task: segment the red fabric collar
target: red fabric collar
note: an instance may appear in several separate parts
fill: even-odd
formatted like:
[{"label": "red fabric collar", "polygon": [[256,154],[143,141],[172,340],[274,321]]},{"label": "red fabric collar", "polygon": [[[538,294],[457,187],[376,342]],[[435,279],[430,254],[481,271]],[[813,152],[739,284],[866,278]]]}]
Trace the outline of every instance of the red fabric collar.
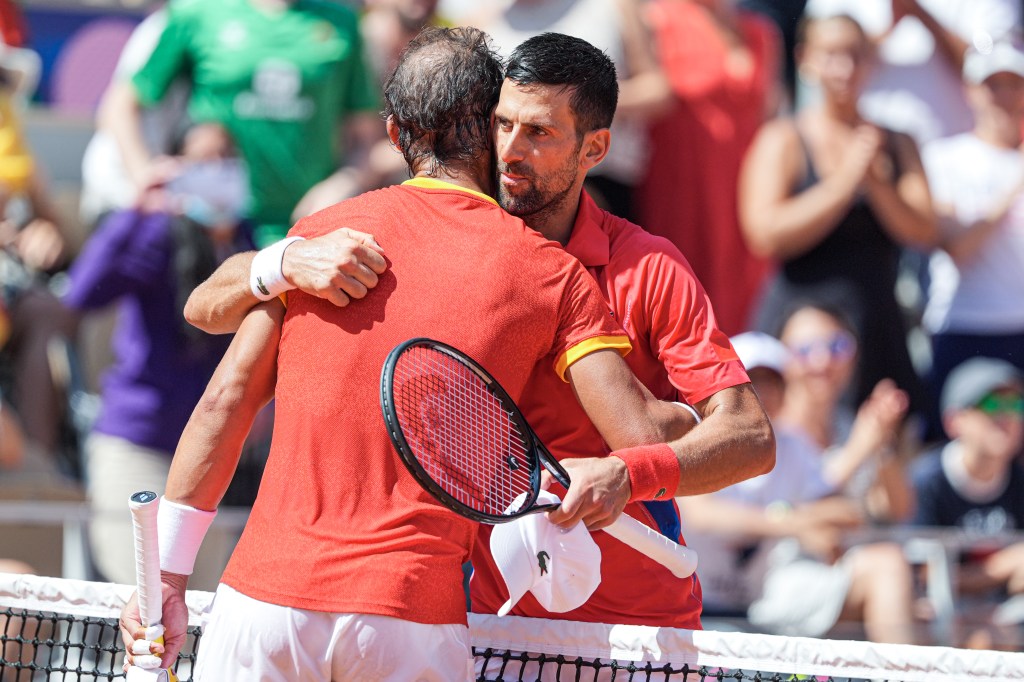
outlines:
[{"label": "red fabric collar", "polygon": [[581,195],[580,205],[569,241],[565,247],[566,251],[576,258],[586,267],[599,267],[608,266],[610,259],[610,248],[609,237],[603,228],[603,224],[608,214],[600,208],[584,190]]}]

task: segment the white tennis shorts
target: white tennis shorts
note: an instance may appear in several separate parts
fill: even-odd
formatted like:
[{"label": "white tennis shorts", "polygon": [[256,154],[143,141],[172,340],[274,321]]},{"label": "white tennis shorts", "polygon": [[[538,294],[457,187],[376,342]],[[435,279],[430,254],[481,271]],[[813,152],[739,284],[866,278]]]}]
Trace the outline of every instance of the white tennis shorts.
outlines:
[{"label": "white tennis shorts", "polygon": [[327,613],[269,604],[249,597],[221,583],[217,590],[209,620],[200,643],[195,679],[204,682],[260,681],[267,682],[323,681],[338,682],[376,680],[402,682],[466,682],[474,677],[468,627],[461,625],[428,625],[379,615]]}]

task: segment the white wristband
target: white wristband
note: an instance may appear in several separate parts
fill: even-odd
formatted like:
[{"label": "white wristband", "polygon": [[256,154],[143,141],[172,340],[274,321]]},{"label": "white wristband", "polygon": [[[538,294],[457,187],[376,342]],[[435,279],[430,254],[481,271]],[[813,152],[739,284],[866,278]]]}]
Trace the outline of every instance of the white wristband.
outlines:
[{"label": "white wristband", "polygon": [[695,408],[688,404],[680,402],[672,403],[688,411],[695,419],[697,424],[700,424],[702,421],[702,417]]},{"label": "white wristband", "polygon": [[167,500],[164,496],[159,506],[157,521],[161,570],[182,575],[191,575],[199,549],[209,527],[216,515],[217,511],[205,511]]},{"label": "white wristband", "polygon": [[284,251],[292,243],[303,240],[303,237],[294,236],[283,239],[259,251],[252,262],[250,270],[250,287],[253,294],[259,299],[265,301],[272,300],[281,294],[294,288],[284,277],[282,270]]}]

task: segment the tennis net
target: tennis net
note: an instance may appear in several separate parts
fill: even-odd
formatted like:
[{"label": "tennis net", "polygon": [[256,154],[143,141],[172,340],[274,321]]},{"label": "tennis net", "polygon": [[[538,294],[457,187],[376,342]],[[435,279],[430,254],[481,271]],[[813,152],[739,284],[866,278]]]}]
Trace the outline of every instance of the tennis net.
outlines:
[{"label": "tennis net", "polygon": [[[470,614],[470,625],[479,681],[643,681],[745,680],[752,682],[896,680],[903,682],[991,682],[1024,679],[1024,654],[786,637],[622,625],[610,625]],[[117,616],[133,587],[22,575],[0,574],[0,678],[1,682],[47,680],[110,680],[122,678],[123,650],[117,628]],[[211,593],[189,592],[190,635],[176,667],[181,681],[189,681],[212,599]]]}]

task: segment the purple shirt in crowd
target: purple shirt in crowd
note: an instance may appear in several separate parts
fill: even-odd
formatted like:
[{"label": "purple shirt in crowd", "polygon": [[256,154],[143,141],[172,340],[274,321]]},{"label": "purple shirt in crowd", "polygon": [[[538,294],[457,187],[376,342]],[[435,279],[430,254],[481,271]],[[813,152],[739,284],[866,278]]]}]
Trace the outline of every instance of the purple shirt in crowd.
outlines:
[{"label": "purple shirt in crowd", "polygon": [[119,437],[142,446],[173,453],[183,429],[232,338],[206,335],[200,343],[188,340],[176,301],[176,278],[173,258],[175,246],[171,219],[165,215],[124,211],[110,215],[90,238],[70,271],[71,284],[63,303],[77,310],[97,309],[120,300],[119,316],[112,340],[115,362],[103,378],[102,407],[94,431]]}]

